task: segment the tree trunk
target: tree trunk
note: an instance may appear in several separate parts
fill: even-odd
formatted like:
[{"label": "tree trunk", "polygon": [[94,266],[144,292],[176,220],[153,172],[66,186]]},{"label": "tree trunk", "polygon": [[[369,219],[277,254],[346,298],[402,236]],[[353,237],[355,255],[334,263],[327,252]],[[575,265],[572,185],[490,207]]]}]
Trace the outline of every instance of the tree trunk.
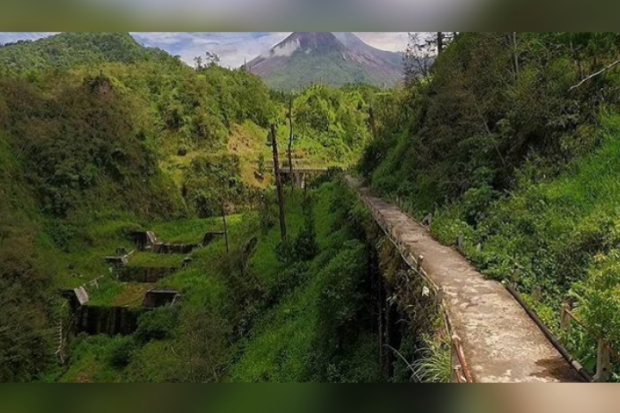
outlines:
[{"label": "tree trunk", "polygon": [[286,241],[286,228],[285,215],[284,204],[283,189],[280,171],[278,156],[277,141],[276,134],[275,125],[271,124],[271,136],[273,153],[274,171],[277,190],[278,197],[279,213],[279,217],[281,236],[282,241]]},{"label": "tree trunk", "polygon": [[375,122],[374,111],[371,105],[369,108],[369,120],[371,128],[372,135],[373,139],[376,139],[377,137],[376,125]]}]

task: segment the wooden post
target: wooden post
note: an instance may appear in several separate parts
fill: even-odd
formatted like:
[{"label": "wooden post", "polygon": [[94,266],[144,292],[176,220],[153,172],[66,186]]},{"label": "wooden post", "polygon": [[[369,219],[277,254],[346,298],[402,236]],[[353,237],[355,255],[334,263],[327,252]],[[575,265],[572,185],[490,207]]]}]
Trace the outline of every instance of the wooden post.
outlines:
[{"label": "wooden post", "polygon": [[291,183],[291,194],[294,190],[295,182],[294,182],[292,158],[293,131],[292,110],[293,98],[291,94],[289,105],[289,114],[288,112],[289,120],[289,133],[288,150],[289,172],[289,176]]},{"label": "wooden post", "polygon": [[520,269],[515,265],[513,273],[511,277],[512,286],[515,288],[516,291],[518,283],[520,280]]},{"label": "wooden post", "polygon": [[436,294],[436,303],[439,307],[440,306],[442,305],[443,295],[443,289],[440,287],[438,287]]},{"label": "wooden post", "polygon": [[459,252],[463,253],[464,240],[464,236],[463,233],[459,233],[456,240],[456,245]]},{"label": "wooden post", "polygon": [[596,369],[596,373],[593,379],[594,382],[606,382],[610,380],[611,375],[610,352],[606,342],[604,339],[599,339],[598,342],[597,358]]},{"label": "wooden post", "polygon": [[271,126],[271,141],[273,153],[274,171],[277,190],[278,197],[279,213],[279,219],[281,236],[281,240],[284,241],[286,240],[286,226],[285,217],[284,202],[282,182],[281,177],[279,165],[276,132],[275,126],[273,123]]},{"label": "wooden post", "polygon": [[569,303],[565,302],[562,307],[561,318],[560,320],[561,324],[561,330],[566,331],[570,328],[571,320],[570,316],[568,315],[568,311],[570,311],[571,307]]}]

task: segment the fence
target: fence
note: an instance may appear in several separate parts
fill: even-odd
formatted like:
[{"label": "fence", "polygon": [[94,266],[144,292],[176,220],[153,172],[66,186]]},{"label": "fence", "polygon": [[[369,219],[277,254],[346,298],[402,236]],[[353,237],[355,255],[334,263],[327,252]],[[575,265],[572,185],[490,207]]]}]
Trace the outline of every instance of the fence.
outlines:
[{"label": "fence", "polygon": [[589,334],[597,340],[596,372],[591,380],[595,382],[605,382],[610,380],[611,376],[611,356],[613,355],[616,360],[620,361],[620,353],[611,347],[608,341],[594,332],[572,312],[569,304],[565,304],[562,309],[561,314],[561,329],[567,332],[570,330],[572,322],[574,322]]}]

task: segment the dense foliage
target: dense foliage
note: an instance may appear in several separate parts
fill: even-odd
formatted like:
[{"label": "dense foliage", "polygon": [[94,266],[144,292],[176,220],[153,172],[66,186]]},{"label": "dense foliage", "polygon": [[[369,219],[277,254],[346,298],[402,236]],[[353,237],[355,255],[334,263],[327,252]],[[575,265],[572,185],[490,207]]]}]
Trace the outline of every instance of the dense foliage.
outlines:
[{"label": "dense foliage", "polygon": [[375,89],[354,86],[339,89],[319,85],[307,88],[295,98],[293,108],[295,127],[298,135],[302,136],[307,140],[326,149],[331,158],[341,162],[352,158],[363,149],[370,136],[368,121],[368,112],[372,94],[377,93]]},{"label": "dense foliage", "polygon": [[[377,189],[420,218],[429,213],[435,214],[430,231],[444,243],[453,244],[459,235],[464,235],[464,252],[485,273],[498,279],[514,282],[547,323],[556,329],[562,302],[571,296],[578,297],[579,312],[599,333],[612,338],[617,334],[613,320],[615,285],[610,278],[616,246],[615,226],[618,201],[615,180],[619,131],[617,110],[620,84],[617,70],[606,70],[582,83],[582,79],[604,68],[617,58],[620,37],[615,34],[539,33],[464,33],[457,36],[437,58],[427,79],[415,79],[385,102],[379,136],[369,145],[360,163],[361,170]],[[585,350],[591,356],[595,348]]]},{"label": "dense foliage", "polygon": [[145,48],[138,43],[129,33],[64,33],[35,41],[20,41],[15,43],[0,45],[0,73],[7,71],[23,73],[34,76],[37,70],[48,68],[67,69],[80,65],[87,65],[93,67],[106,62],[120,62],[130,64],[146,61],[154,61],[176,66],[182,65],[180,60],[159,49]]},{"label": "dense foliage", "polygon": [[[221,242],[212,244],[194,254],[191,266],[166,280],[164,286],[182,291],[184,297],[176,308],[165,307],[140,315],[136,333],[126,337],[80,336],[72,343],[70,364],[65,368],[52,371],[48,379],[64,381],[165,381],[169,382],[276,381],[360,382],[380,380],[375,318],[367,306],[371,288],[367,249],[371,247],[361,226],[367,222],[367,214],[344,184],[331,182],[305,194],[298,191],[286,199],[291,248],[297,252],[283,260],[280,255],[279,228],[273,224],[266,232],[260,232],[255,215],[230,221],[230,252],[225,251]],[[161,226],[159,233],[169,233]]]},{"label": "dense foliage", "polygon": [[[110,271],[101,257],[133,249],[128,237],[130,230],[151,228],[156,221],[173,220],[172,229],[162,232],[183,242],[198,242],[204,235],[206,221],[212,230],[221,230],[213,221],[196,219],[246,211],[261,201],[271,212],[274,198],[264,189],[271,183],[270,170],[271,148],[265,145],[269,125],[276,124],[283,161],[288,139],[288,96],[270,91],[260,78],[241,70],[230,70],[211,64],[193,69],[163,51],[141,47],[129,34],[66,33],[33,42],[21,42],[0,47],[0,277],[0,367],[0,381],[38,380],[53,365],[58,323],[67,309],[56,293],[59,288],[73,288]],[[178,314],[156,312],[141,319],[137,335],[131,338],[80,337],[72,348],[72,363],[66,372],[51,371],[51,380],[101,380],[123,380],[221,380],[232,353],[230,344],[246,332],[267,288],[254,282],[261,272],[248,276],[244,248],[246,239],[236,241],[232,232],[230,260],[221,241],[204,254],[204,261],[178,279],[176,288],[193,291],[193,304],[182,308]],[[353,162],[367,138],[365,114],[356,112],[373,92],[318,90],[304,92],[295,98],[294,110],[299,109],[299,127],[293,147],[294,158],[303,158],[309,165]],[[106,281],[91,301],[97,304],[136,302],[145,291],[134,285],[128,287],[115,280]],[[313,220],[307,219],[297,243],[303,267],[320,252]],[[180,265],[173,257],[136,256],[135,263],[162,266]],[[241,239],[255,229],[238,223],[239,215],[228,220],[232,228],[238,227]],[[329,116],[328,128],[312,121],[314,112]],[[203,271],[218,272],[217,282],[203,276]],[[273,244],[265,253],[277,261]],[[90,371],[101,362],[107,367],[96,373]],[[267,229],[274,219],[265,217]]]}]

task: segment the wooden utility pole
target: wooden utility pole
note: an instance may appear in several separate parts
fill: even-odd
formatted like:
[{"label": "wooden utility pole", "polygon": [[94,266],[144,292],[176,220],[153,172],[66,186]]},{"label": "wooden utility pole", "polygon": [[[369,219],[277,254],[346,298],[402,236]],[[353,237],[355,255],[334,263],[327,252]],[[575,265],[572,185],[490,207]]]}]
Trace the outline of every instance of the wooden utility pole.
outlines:
[{"label": "wooden utility pole", "polygon": [[221,206],[222,212],[222,217],[224,230],[225,244],[226,248],[226,252],[229,253],[229,243],[227,226],[226,215],[225,203],[223,201]]},{"label": "wooden utility pole", "polygon": [[279,165],[276,132],[275,126],[273,123],[271,126],[271,144],[273,152],[273,157],[275,180],[277,189],[279,209],[279,217],[281,236],[282,241],[286,241],[286,227],[285,216],[284,203],[283,190],[280,171]]},{"label": "wooden utility pole", "polygon": [[289,105],[289,110],[288,114],[289,120],[289,126],[290,134],[289,132],[288,151],[289,173],[289,177],[291,184],[291,193],[294,192],[294,184],[295,186],[293,171],[292,155],[293,133],[293,129],[292,112],[293,98],[291,94]]}]

